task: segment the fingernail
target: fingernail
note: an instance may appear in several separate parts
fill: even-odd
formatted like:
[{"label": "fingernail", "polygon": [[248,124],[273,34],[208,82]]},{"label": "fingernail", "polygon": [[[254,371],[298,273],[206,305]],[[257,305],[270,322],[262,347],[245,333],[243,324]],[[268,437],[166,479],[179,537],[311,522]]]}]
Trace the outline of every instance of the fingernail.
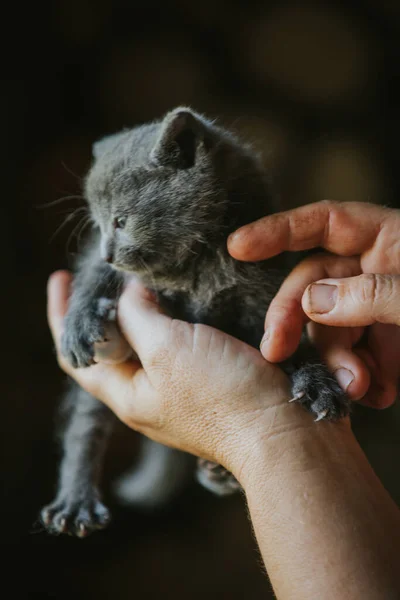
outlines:
[{"label": "fingernail", "polygon": [[262,349],[263,345],[267,343],[269,341],[270,337],[270,333],[268,329],[267,329],[264,334],[260,344],[260,349]]},{"label": "fingernail", "polygon": [[348,388],[354,379],[354,375],[352,372],[345,368],[338,368],[334,373],[335,376],[339,384],[344,391],[347,391]]},{"label": "fingernail", "polygon": [[309,289],[309,301],[311,312],[320,313],[324,313],[328,312],[333,309],[336,303],[337,295],[337,286],[333,285],[325,284],[312,284]]}]

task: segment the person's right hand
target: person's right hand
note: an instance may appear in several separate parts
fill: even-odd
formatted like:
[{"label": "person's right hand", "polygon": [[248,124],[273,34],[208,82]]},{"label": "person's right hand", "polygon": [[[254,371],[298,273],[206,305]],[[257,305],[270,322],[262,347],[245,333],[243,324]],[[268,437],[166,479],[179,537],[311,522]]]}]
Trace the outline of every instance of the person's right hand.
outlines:
[{"label": "person's right hand", "polygon": [[265,326],[266,330],[261,349],[265,358],[272,362],[279,362],[289,357],[297,349],[304,324],[310,321],[309,331],[322,352],[327,363],[351,398],[378,408],[390,406],[395,401],[400,373],[400,240],[400,211],[365,203],[337,203],[324,201],[266,217],[239,230],[230,237],[228,247],[232,256],[240,260],[253,261],[266,259],[285,251],[296,251],[322,247],[332,253],[311,256],[298,265],[287,278],[267,311]]}]

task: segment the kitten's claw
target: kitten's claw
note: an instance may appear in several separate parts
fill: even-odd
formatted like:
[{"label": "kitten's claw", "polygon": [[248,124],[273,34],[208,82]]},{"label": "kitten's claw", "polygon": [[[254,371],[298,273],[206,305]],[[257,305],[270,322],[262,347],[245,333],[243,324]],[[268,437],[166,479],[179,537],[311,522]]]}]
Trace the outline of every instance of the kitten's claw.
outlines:
[{"label": "kitten's claw", "polygon": [[50,510],[46,509],[44,509],[42,510],[41,519],[42,521],[45,527],[46,527],[50,524],[51,520],[51,515]]},{"label": "kitten's claw", "polygon": [[65,533],[67,529],[67,521],[65,517],[64,517],[60,519],[60,522],[59,527],[60,533]]},{"label": "kitten's claw", "polygon": [[306,392],[301,392],[297,394],[288,401],[290,403],[297,401],[304,397],[305,393]]},{"label": "kitten's claw", "polygon": [[306,409],[314,415],[315,421],[319,421],[324,419],[335,421],[349,414],[350,410],[350,402],[335,378],[324,364],[318,363],[308,363],[304,364],[292,374],[292,397],[291,401],[297,401]]},{"label": "kitten's claw", "polygon": [[84,538],[94,531],[105,528],[110,521],[110,515],[108,509],[98,500],[94,496],[89,497],[78,501],[72,497],[57,500],[41,511],[41,520],[48,532],[55,535],[66,534],[80,538]]},{"label": "kitten's claw", "polygon": [[78,537],[82,537],[80,538],[86,537],[87,533],[88,533],[86,528],[84,524],[82,523],[80,523],[79,526],[77,533]]},{"label": "kitten's claw", "polygon": [[326,409],[317,414],[319,415],[317,417],[315,420],[315,422],[318,422],[322,420],[328,415],[329,411],[330,410]]}]

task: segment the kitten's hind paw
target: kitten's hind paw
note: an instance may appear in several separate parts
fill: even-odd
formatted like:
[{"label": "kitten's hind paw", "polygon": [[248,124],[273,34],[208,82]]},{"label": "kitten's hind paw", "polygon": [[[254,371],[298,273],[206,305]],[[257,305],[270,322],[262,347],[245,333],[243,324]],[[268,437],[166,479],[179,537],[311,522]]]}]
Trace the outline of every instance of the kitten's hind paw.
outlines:
[{"label": "kitten's hind paw", "polygon": [[53,503],[43,508],[41,512],[41,520],[47,531],[52,534],[57,535],[62,533],[81,538],[85,537],[94,531],[105,528],[109,523],[111,519],[108,509],[97,499],[92,499],[78,502],[72,501],[68,498],[62,499],[55,499]]},{"label": "kitten's hind paw", "polygon": [[350,402],[344,391],[342,390],[334,376],[330,373],[325,365],[320,363],[316,364],[305,364],[292,374],[292,392],[293,396],[289,402],[298,402],[316,416],[315,421],[326,420],[337,420],[348,415],[350,411]]},{"label": "kitten's hind paw", "polygon": [[239,491],[241,487],[239,483],[233,475],[222,466],[207,460],[199,459],[198,462],[196,475],[199,483],[206,489],[219,496],[224,496],[233,494]]}]

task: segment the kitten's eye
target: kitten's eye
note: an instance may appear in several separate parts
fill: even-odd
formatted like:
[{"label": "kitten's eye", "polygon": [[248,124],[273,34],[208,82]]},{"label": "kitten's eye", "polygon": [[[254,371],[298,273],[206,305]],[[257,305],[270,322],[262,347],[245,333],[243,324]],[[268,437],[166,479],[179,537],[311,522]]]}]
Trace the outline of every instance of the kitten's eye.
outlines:
[{"label": "kitten's eye", "polygon": [[125,218],[127,217],[119,217],[114,219],[114,228],[117,229],[122,229],[125,227],[127,219]]}]

